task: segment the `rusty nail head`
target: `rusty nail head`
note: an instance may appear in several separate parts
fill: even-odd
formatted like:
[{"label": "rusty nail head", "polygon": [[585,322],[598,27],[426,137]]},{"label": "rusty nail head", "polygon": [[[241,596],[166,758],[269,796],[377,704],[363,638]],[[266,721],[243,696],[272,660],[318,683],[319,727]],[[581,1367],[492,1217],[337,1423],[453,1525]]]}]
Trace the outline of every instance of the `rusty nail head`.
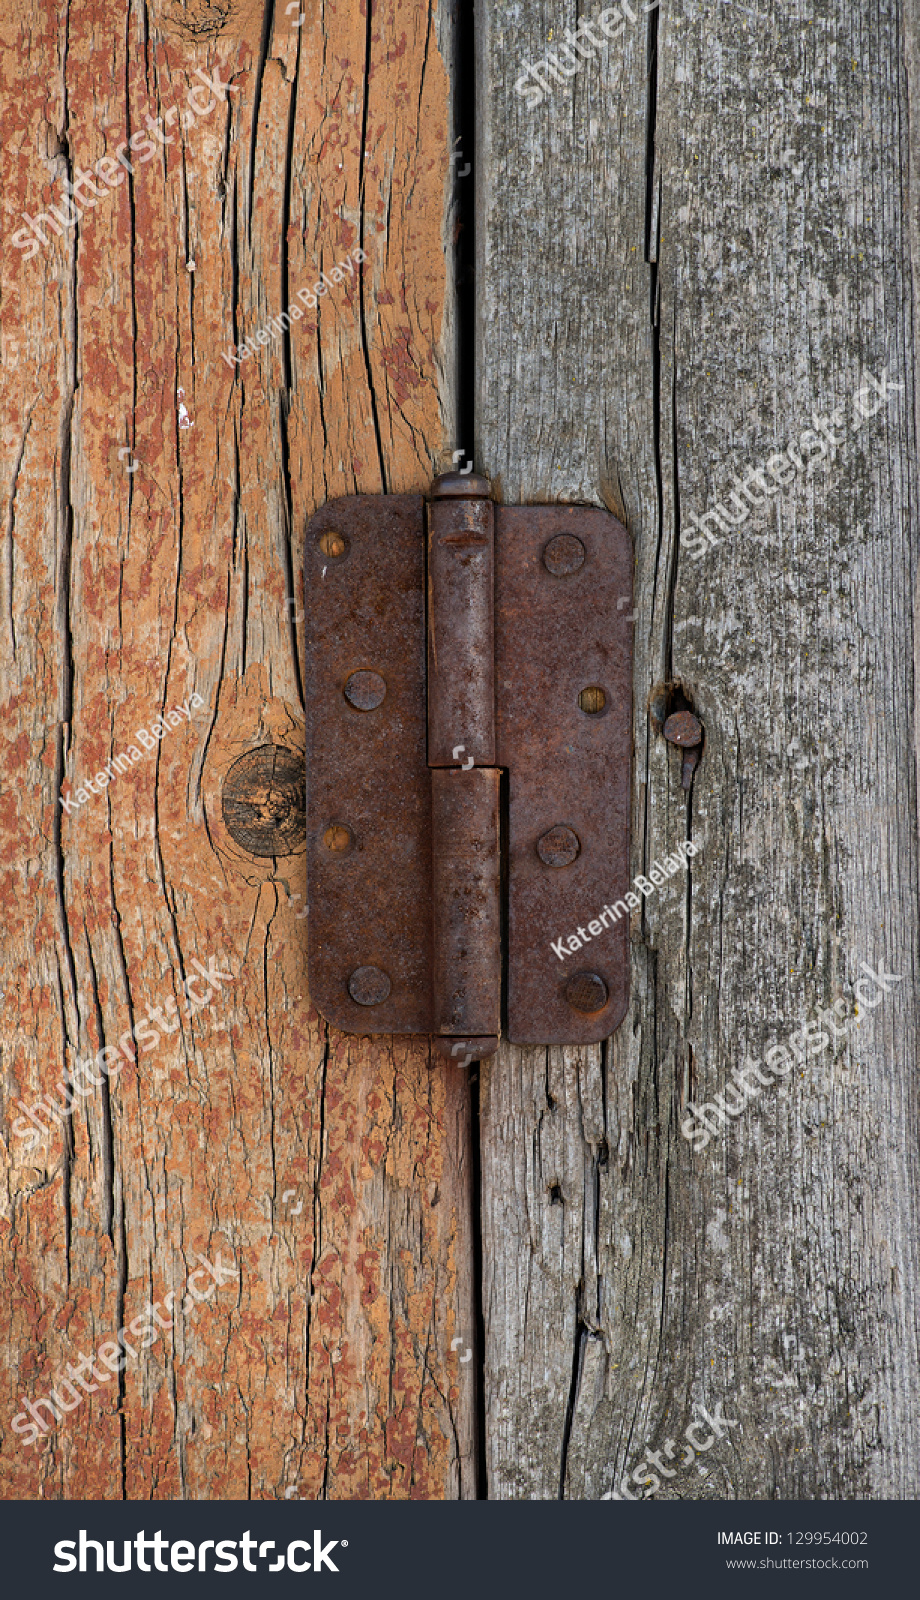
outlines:
[{"label": "rusty nail head", "polygon": [[550,867],[564,867],[571,864],[579,855],[581,846],[577,834],[569,826],[560,824],[545,833],[538,839],[536,847],[538,855],[543,863]]},{"label": "rusty nail head", "polygon": [[334,853],[344,853],[350,849],[353,843],[353,836],[350,829],[343,824],[333,823],[325,831],[323,835],[323,843],[326,849]]},{"label": "rusty nail head", "polygon": [[391,991],[391,983],[387,974],[380,969],[373,966],[363,966],[355,969],[348,981],[348,991],[353,1001],[363,1006],[373,1006],[381,1003],[387,999]]},{"label": "rusty nail head", "polygon": [[600,1012],[606,1006],[608,999],[608,990],[604,981],[598,974],[590,972],[581,972],[572,975],[566,983],[564,991],[567,1002],[573,1009],[586,1014],[594,1014]]},{"label": "rusty nail head", "polygon": [[560,534],[550,540],[543,551],[543,564],[553,576],[566,576],[576,572],[583,566],[586,556],[585,547],[580,539],[571,534]]},{"label": "rusty nail head", "polygon": [[688,711],[680,711],[670,716],[665,723],[663,731],[665,739],[671,743],[684,748],[690,748],[701,743],[702,737],[702,726],[698,719]]},{"label": "rusty nail head", "polygon": [[345,683],[344,692],[346,698],[352,706],[361,711],[373,710],[381,704],[386,694],[386,683],[379,673],[368,670],[360,670],[351,674]]}]

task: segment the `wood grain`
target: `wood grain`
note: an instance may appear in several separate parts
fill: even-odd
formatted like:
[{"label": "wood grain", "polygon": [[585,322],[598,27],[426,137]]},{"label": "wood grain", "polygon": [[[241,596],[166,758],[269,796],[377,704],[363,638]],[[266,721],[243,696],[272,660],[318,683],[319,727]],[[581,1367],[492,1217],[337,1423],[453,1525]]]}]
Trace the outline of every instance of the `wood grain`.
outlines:
[{"label": "wood grain", "polygon": [[[477,469],[492,475],[505,502],[578,501],[606,505],[628,522],[636,548],[634,873],[690,836],[701,847],[688,876],[654,893],[634,916],[631,1014],[603,1050],[503,1050],[484,1069],[482,1101],[487,1484],[491,1498],[595,1498],[621,1491],[675,1498],[912,1498],[918,1481],[917,796],[913,612],[918,546],[905,78],[900,8],[771,11],[718,5],[669,6],[642,17],[532,110],[513,86],[578,20],[567,0],[498,6],[479,7],[479,285]],[[850,1029],[695,1153],[679,1130],[689,1102],[712,1101],[737,1069],[838,997],[851,1017],[861,961],[902,979]],[[735,478],[798,438],[882,371],[902,387],[820,467],[804,471],[699,560],[692,522],[731,492]],[[689,796],[680,789],[680,755],[660,738],[660,714],[675,683],[703,720],[706,744]],[[668,1468],[668,1439],[679,1445],[698,1405],[732,1420],[705,1453]],[[640,1469],[650,1449],[667,1470]]]},{"label": "wood grain", "polygon": [[[2,901],[5,929],[2,1050],[3,1292],[11,1307],[0,1402],[4,1495],[29,1498],[462,1497],[473,1494],[473,1381],[450,1341],[472,1339],[469,1110],[463,1075],[430,1069],[424,1041],[348,1039],[325,1028],[305,994],[304,848],[279,822],[277,856],[252,853],[224,825],[223,784],[240,759],[264,746],[303,753],[300,642],[302,529],[318,504],[346,492],[419,491],[449,457],[452,427],[452,286],[443,241],[448,231],[450,118],[446,18],[396,0],[365,6],[303,6],[303,26],[268,4],[43,5],[17,0],[0,22],[4,173],[2,527]],[[198,1255],[237,1271],[33,1446],[11,1431],[12,1415],[169,1289],[181,1298]],[[19,1099],[30,1105],[72,1066],[178,999],[186,976],[212,960],[229,973],[203,1009],[94,1091],[36,1148],[11,1130]],[[22,214],[45,211],[78,166],[86,168],[175,105],[168,142],[30,260],[9,243]],[[200,705],[134,766],[69,815],[58,805],[162,714],[198,693]],[[244,362],[231,355],[326,272],[330,292]],[[232,86],[197,118],[185,111],[198,69]],[[340,282],[334,267],[360,249],[366,259]]]}]

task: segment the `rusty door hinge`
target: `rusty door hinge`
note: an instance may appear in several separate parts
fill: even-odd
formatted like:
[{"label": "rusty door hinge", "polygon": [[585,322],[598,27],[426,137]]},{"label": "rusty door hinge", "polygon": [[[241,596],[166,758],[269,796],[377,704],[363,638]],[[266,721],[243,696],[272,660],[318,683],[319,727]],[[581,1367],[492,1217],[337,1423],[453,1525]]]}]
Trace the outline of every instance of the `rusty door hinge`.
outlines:
[{"label": "rusty door hinge", "polygon": [[491,1054],[503,1030],[514,1043],[594,1043],[610,1034],[625,1014],[629,986],[628,911],[621,896],[628,881],[631,750],[632,548],[626,529],[608,511],[580,506],[494,506],[488,479],[451,472],[434,481],[428,505],[426,564],[425,503],[421,496],[355,496],[328,503],[308,524],[305,554],[309,992],[320,1014],[345,1033],[430,1033],[443,1053],[456,1058]]}]

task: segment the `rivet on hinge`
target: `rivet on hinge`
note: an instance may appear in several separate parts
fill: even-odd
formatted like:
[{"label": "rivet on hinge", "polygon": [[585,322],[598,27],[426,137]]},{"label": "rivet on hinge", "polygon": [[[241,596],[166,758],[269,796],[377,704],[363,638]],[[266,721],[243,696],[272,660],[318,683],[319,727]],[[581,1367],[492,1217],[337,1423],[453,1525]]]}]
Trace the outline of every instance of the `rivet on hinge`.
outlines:
[{"label": "rivet on hinge", "polygon": [[386,683],[381,675],[371,670],[360,670],[351,674],[346,681],[344,688],[344,696],[352,706],[363,712],[374,710],[382,704],[386,694]]},{"label": "rivet on hinge", "polygon": [[357,1004],[364,1006],[374,1006],[380,1004],[388,998],[391,991],[391,982],[387,974],[379,968],[368,965],[356,969],[351,975],[348,982],[348,990],[351,997]]},{"label": "rivet on hinge", "polygon": [[548,571],[555,576],[568,576],[580,570],[586,558],[585,546],[576,536],[563,534],[557,536],[550,540],[543,552],[543,562]]},{"label": "rivet on hinge", "polygon": [[579,972],[570,977],[565,986],[565,998],[572,1008],[584,1014],[594,1014],[603,1010],[608,1000],[608,989],[602,978],[598,974],[591,972]]},{"label": "rivet on hinge", "polygon": [[581,850],[580,842],[574,830],[564,825],[558,825],[541,836],[537,842],[537,853],[545,865],[558,868],[568,866],[576,860]]}]

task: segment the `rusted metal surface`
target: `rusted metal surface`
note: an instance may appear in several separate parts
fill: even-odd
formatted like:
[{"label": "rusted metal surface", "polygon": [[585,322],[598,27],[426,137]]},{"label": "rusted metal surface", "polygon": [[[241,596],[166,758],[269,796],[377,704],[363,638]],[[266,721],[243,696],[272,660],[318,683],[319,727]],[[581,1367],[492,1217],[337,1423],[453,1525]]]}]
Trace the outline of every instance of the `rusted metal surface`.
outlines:
[{"label": "rusted metal surface", "polygon": [[519,1043],[592,1043],[613,1031],[625,1012],[628,990],[628,832],[630,788],[631,618],[620,610],[631,603],[632,549],[623,525],[603,510],[571,507],[493,508],[486,480],[454,474],[437,481],[429,509],[428,615],[426,632],[423,503],[412,497],[343,500],[323,508],[308,528],[306,553],[308,844],[311,996],[324,1017],[347,1032],[424,1032],[442,1038],[438,1048],[454,1061],[492,1052],[502,1027],[500,768],[508,769],[507,981],[509,1037]]},{"label": "rusted metal surface", "polygon": [[491,498],[491,481],[481,474],[458,472],[449,472],[438,475],[433,481],[429,493],[429,499],[482,497]]},{"label": "rusted metal surface", "polygon": [[[577,507],[496,507],[496,703],[498,764],[509,771],[508,916],[508,1032],[517,1043],[591,1043],[610,1035],[624,1015],[628,996],[628,915],[596,921],[607,903],[613,904],[629,888],[629,821],[631,742],[632,626],[630,620],[633,556],[628,531],[607,511]],[[566,829],[575,835],[580,849],[565,866],[542,860],[537,845],[550,834],[550,845],[566,838]],[[579,702],[586,689],[600,690],[585,702],[600,709],[584,710]],[[579,562],[572,541],[580,541],[586,556]],[[553,941],[567,944],[562,958],[552,949]]]},{"label": "rusted metal surface", "polygon": [[693,774],[700,758],[701,752],[701,746],[696,746],[685,750],[684,749],[681,768],[681,788],[688,791],[692,784]]},{"label": "rusted metal surface", "polygon": [[345,697],[355,709],[366,711],[375,709],[382,703],[386,693],[386,682],[380,674],[370,671],[357,671],[349,676],[344,686]]},{"label": "rusted metal surface", "polygon": [[434,952],[433,1033],[455,1036],[490,1036],[499,1034],[501,1022],[501,925],[499,827],[499,771],[488,767],[463,771],[455,768],[431,770]]},{"label": "rusted metal surface", "polygon": [[495,763],[493,618],[494,614],[494,507],[488,496],[488,480],[451,474],[435,481],[428,510],[428,760],[430,767],[469,765],[492,767]]},{"label": "rusted metal surface", "polygon": [[609,997],[609,990],[603,978],[595,972],[580,971],[571,975],[566,981],[564,988],[564,994],[567,1004],[577,1011],[586,1015],[597,1015],[606,1007]]},{"label": "rusted metal surface", "polygon": [[307,823],[310,996],[321,1015],[349,1033],[430,1032],[432,979],[431,878],[431,792],[426,757],[424,576],[424,506],[420,496],[342,498],[325,506],[308,524],[305,549],[305,685],[307,756]]},{"label": "rusted metal surface", "polygon": [[544,548],[542,556],[543,564],[553,576],[561,577],[571,575],[582,567],[586,558],[585,547],[576,536],[569,534],[560,534],[550,540]]}]

